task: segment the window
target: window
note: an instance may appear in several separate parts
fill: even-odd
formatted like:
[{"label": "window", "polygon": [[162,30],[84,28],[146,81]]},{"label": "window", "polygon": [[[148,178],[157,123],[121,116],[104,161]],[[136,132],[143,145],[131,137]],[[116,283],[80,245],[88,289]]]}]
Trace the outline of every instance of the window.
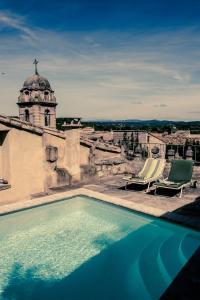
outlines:
[{"label": "window", "polygon": [[26,122],[30,122],[30,118],[29,111],[27,108],[25,111],[25,120]]},{"label": "window", "polygon": [[49,93],[50,92],[46,91],[44,93],[44,98],[47,102],[49,99]]},{"label": "window", "polygon": [[24,93],[26,94],[24,95],[29,95],[29,91],[26,90]]},{"label": "window", "polygon": [[45,126],[50,126],[50,112],[47,108],[45,111],[44,119],[45,117]]},{"label": "window", "polygon": [[46,160],[49,162],[53,162],[57,161],[58,157],[58,148],[53,146],[47,146],[46,149]]}]

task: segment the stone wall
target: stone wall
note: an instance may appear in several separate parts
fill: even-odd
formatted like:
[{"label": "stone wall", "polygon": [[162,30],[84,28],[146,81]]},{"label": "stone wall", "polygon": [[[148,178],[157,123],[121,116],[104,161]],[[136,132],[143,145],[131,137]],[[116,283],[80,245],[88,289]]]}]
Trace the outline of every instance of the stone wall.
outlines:
[{"label": "stone wall", "polygon": [[116,157],[120,158],[121,156],[121,152],[117,153],[112,153],[114,152],[109,151],[109,149],[106,151],[99,149],[95,149],[95,159],[107,159],[111,158],[112,160],[113,156]]},{"label": "stone wall", "polygon": [[105,177],[114,175],[118,175],[122,174],[131,173],[136,169],[134,164],[133,162],[129,162],[125,160],[117,158],[112,158],[114,159],[99,160],[95,161],[95,163],[96,173],[98,177]]},{"label": "stone wall", "polygon": [[148,133],[146,131],[128,130],[114,130],[113,133],[113,137],[114,143],[118,143],[118,142],[123,140],[124,138],[124,134],[126,137],[126,139],[132,139],[136,142],[141,143],[147,143],[147,139]]}]

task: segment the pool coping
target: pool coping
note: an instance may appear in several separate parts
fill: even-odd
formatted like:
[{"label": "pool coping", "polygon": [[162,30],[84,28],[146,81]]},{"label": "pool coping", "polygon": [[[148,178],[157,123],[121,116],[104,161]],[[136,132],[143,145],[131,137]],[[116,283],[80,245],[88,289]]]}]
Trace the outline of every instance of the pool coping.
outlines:
[{"label": "pool coping", "polygon": [[84,188],[78,188],[78,189],[49,195],[36,198],[29,200],[18,202],[7,204],[0,206],[0,216],[8,213],[12,213],[18,211],[30,208],[39,206],[45,204],[47,204],[62,200],[62,199],[69,198],[82,195],[82,196],[86,196],[100,200],[106,202],[127,208],[133,210],[141,212],[158,217],[159,217],[166,212],[165,211],[155,208],[132,202],[127,200],[121,199],[117,197],[112,196]]},{"label": "pool coping", "polygon": [[199,227],[190,217],[182,215],[172,212],[153,207],[127,200],[122,199],[115,196],[111,196],[103,193],[94,191],[84,188],[78,188],[78,189],[57,193],[28,200],[24,200],[24,201],[7,204],[0,206],[0,216],[1,216],[39,206],[52,203],[76,196],[85,196],[97,199],[98,200],[112,204],[135,211],[141,213],[160,218],[183,225],[187,227],[190,227],[199,231]]}]

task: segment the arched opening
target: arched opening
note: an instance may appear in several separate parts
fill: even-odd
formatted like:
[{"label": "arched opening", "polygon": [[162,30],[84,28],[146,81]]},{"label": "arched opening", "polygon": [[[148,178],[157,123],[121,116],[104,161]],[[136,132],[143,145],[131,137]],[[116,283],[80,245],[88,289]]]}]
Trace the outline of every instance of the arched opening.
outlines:
[{"label": "arched opening", "polygon": [[44,116],[45,120],[45,126],[50,126],[50,111],[47,109],[46,108]]},{"label": "arched opening", "polygon": [[29,95],[29,91],[27,90],[25,91],[24,92],[25,95]]},{"label": "arched opening", "polygon": [[25,111],[25,121],[30,122],[30,117],[29,110],[27,108]]},{"label": "arched opening", "polygon": [[44,98],[47,102],[49,99],[49,93],[50,92],[46,91],[44,93]]}]

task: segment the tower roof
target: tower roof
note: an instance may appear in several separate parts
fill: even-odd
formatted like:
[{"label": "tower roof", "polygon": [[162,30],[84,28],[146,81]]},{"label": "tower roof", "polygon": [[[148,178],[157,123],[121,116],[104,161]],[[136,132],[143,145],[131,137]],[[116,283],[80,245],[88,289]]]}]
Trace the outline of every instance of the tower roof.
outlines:
[{"label": "tower roof", "polygon": [[28,77],[25,81],[23,85],[23,89],[36,90],[43,90],[47,89],[48,90],[52,90],[49,82],[46,78],[38,74],[33,74],[32,76]]},{"label": "tower roof", "polygon": [[33,63],[35,66],[35,74],[32,75],[27,78],[24,83],[23,86],[22,90],[26,89],[33,90],[44,90],[46,89],[52,91],[49,81],[44,77],[40,75],[39,75],[37,67],[38,61],[35,59]]}]

